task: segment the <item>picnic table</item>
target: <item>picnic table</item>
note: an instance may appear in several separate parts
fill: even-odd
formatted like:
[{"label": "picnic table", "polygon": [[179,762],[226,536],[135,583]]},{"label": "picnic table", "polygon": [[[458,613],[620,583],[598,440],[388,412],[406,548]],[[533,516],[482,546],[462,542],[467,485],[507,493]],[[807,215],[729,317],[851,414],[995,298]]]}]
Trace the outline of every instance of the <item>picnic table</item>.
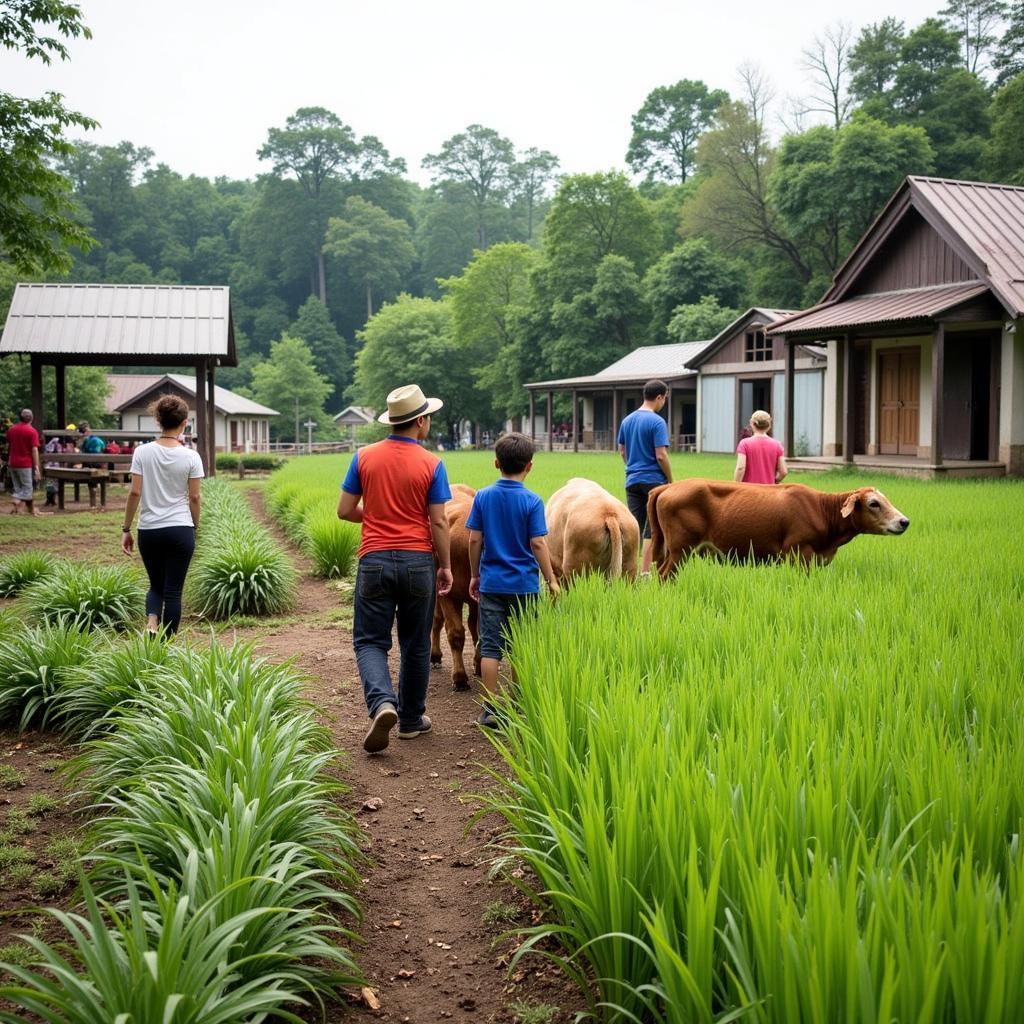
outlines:
[{"label": "picnic table", "polygon": [[110,477],[110,470],[99,467],[70,467],[44,466],[43,477],[55,480],[58,486],[58,508],[63,511],[65,507],[65,488],[67,483],[73,483],[75,501],[80,502],[80,488],[83,483],[89,488],[89,500],[91,509],[96,507],[96,490],[99,489],[100,509],[105,510],[106,487]]}]

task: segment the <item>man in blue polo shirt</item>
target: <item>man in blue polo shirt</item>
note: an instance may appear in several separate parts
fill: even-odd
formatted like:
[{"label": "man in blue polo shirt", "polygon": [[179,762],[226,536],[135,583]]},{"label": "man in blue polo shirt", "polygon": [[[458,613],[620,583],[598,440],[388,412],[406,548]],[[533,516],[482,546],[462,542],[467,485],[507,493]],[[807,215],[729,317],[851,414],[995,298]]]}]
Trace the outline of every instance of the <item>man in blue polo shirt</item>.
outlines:
[{"label": "man in blue polo shirt", "polygon": [[666,422],[659,414],[666,403],[668,389],[666,383],[655,378],[644,385],[642,406],[624,418],[620,426],[617,439],[620,454],[626,465],[626,488],[627,504],[638,523],[643,540],[642,573],[649,574],[651,565],[650,525],[647,518],[647,502],[650,491],[663,484],[672,482],[672,471],[668,456],[669,437]]},{"label": "man in blue polo shirt", "polygon": [[525,488],[523,481],[532,467],[533,443],[521,433],[510,433],[499,439],[495,446],[495,464],[501,473],[501,479],[476,493],[466,526],[470,532],[470,597],[479,602],[479,636],[481,660],[481,678],[485,691],[485,704],[477,723],[488,728],[497,728],[500,724],[490,700],[497,694],[499,665],[505,651],[507,626],[510,620],[538,596],[539,590],[538,570],[543,573],[552,597],[557,597],[560,588],[553,571],[546,539],[547,530],[543,503],[539,496]]}]

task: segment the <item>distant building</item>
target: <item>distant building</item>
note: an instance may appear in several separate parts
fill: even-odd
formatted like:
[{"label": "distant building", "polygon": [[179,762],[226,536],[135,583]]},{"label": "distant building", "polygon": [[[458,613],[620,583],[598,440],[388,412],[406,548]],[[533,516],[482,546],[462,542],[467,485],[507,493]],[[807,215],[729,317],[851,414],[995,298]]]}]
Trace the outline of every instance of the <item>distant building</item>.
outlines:
[{"label": "distant building", "polygon": [[[196,431],[196,387],[194,377],[182,374],[109,374],[110,391],[107,401],[107,413],[119,417],[119,429],[159,432],[159,427],[148,411],[150,405],[164,394],[175,394],[189,404],[191,431]],[[216,451],[256,452],[269,450],[269,422],[278,412],[220,386],[214,386],[215,429]]]},{"label": "distant building", "polygon": [[353,405],[349,405],[333,417],[335,423],[344,437],[355,444],[357,431],[359,427],[374,423],[376,419],[376,412],[368,407]]}]

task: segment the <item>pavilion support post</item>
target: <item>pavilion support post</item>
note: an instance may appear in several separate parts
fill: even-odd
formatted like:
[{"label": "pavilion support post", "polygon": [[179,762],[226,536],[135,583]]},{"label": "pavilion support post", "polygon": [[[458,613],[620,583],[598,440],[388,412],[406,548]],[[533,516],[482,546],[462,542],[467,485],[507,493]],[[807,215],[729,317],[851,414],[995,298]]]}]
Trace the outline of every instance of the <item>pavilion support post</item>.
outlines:
[{"label": "pavilion support post", "polygon": [[674,450],[675,446],[673,442],[673,413],[672,409],[673,393],[671,385],[668,385],[666,395],[666,417],[669,440],[669,451]]},{"label": "pavilion support post", "polygon": [[56,429],[62,429],[68,424],[66,405],[66,366],[62,363],[56,363],[55,368]]},{"label": "pavilion support post", "polygon": [[530,423],[529,434],[531,441],[535,442],[536,438],[535,411],[535,395],[532,389],[529,393],[529,425]]},{"label": "pavilion support post", "polygon": [[41,358],[35,354],[30,356],[30,405],[33,415],[33,424],[40,433],[45,428],[44,419],[43,392],[42,381],[42,365]]},{"label": "pavilion support post", "polygon": [[611,442],[611,448],[613,451],[617,449],[617,441],[619,425],[620,406],[619,393],[618,389],[612,389],[612,419]]},{"label": "pavilion support post", "polygon": [[854,461],[854,411],[856,402],[855,395],[854,352],[854,337],[848,333],[843,340],[843,389],[844,393],[843,410],[843,459],[846,464],[852,465]]},{"label": "pavilion support post", "polygon": [[546,418],[547,436],[547,451],[553,451],[553,425],[552,421],[553,413],[553,392],[549,389],[547,393]]},{"label": "pavilion support post", "polygon": [[943,440],[944,426],[943,403],[944,383],[945,327],[943,323],[938,323],[935,329],[932,346],[932,374],[931,445],[933,466],[943,465]]},{"label": "pavilion support post", "polygon": [[792,340],[783,336],[781,339],[784,345],[785,357],[784,422],[784,448],[786,457],[793,457],[795,453],[795,426],[794,422],[795,408],[795,356],[796,346]]},{"label": "pavilion support post", "polygon": [[206,472],[208,476],[215,476],[216,470],[216,417],[215,394],[215,363],[212,359],[207,364],[207,432],[208,438],[207,447],[209,462],[209,467]]},{"label": "pavilion support post", "polygon": [[205,359],[196,363],[195,371],[196,381],[196,421],[195,440],[197,448],[207,475],[211,473],[210,459],[206,448],[207,440],[206,420],[207,414],[206,385],[206,374]]},{"label": "pavilion support post", "polygon": [[572,389],[572,423],[573,451],[578,453],[578,399],[576,389]]}]

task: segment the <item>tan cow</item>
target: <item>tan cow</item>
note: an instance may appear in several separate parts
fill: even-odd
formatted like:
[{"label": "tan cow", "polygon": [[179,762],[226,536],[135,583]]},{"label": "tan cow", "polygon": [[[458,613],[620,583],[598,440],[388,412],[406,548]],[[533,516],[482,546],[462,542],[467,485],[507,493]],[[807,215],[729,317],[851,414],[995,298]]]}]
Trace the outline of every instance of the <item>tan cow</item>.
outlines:
[{"label": "tan cow", "polygon": [[446,510],[450,533],[450,544],[453,584],[449,594],[437,597],[432,627],[430,660],[432,665],[441,665],[440,630],[444,624],[452,659],[452,681],[454,690],[470,690],[470,686],[463,656],[466,630],[463,618],[464,605],[469,605],[468,625],[474,648],[474,674],[480,676],[480,658],[477,647],[478,639],[478,604],[469,597],[470,566],[469,561],[469,535],[466,525],[476,490],[464,484],[451,485],[452,498],[447,504]]},{"label": "tan cow", "polygon": [[803,485],[759,485],[703,479],[688,479],[653,489],[648,500],[648,513],[651,524],[653,556],[664,579],[695,550],[704,549],[745,560],[764,561],[795,556],[806,562],[829,563],[840,547],[859,534],[904,534],[911,522],[878,490],[869,486],[842,493],[823,493]]},{"label": "tan cow", "polygon": [[640,541],[638,523],[624,504],[595,482],[582,478],[573,478],[551,496],[545,509],[548,528],[548,543],[556,575],[568,581],[576,575],[592,571],[614,578],[624,575],[633,580],[637,572],[637,554]]}]

